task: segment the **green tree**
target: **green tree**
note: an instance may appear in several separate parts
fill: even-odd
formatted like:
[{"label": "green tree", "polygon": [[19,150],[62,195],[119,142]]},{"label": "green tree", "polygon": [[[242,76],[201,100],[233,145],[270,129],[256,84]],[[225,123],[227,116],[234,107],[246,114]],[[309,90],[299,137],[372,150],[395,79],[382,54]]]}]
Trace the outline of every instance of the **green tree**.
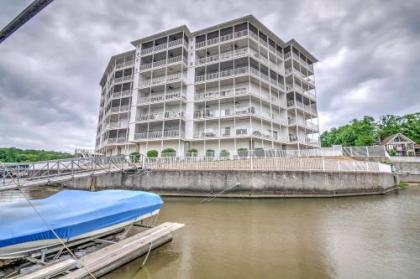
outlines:
[{"label": "green tree", "polygon": [[9,148],[0,148],[0,162],[32,162],[48,160],[64,159],[74,157],[74,155],[69,153],[52,151],[38,150],[29,149],[25,150],[12,147]]},{"label": "green tree", "polygon": [[418,143],[420,143],[420,113],[414,113],[402,116],[392,115],[385,115],[379,118],[379,122],[375,122],[374,118],[369,116],[364,116],[361,120],[354,119],[348,124],[323,132],[320,137],[322,146],[330,146],[338,144],[345,146],[355,146],[372,145],[377,143],[379,139],[383,140],[384,138],[397,133],[401,133]]}]

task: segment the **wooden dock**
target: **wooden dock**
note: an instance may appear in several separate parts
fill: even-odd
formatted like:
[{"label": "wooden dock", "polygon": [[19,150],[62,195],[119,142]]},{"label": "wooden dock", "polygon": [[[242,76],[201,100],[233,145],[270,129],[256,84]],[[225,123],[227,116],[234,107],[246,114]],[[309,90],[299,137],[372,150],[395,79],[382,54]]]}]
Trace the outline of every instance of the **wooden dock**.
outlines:
[{"label": "wooden dock", "polygon": [[172,240],[172,232],[184,227],[184,224],[167,222],[157,226],[138,233],[132,236],[93,252],[82,257],[77,260],[73,259],[69,259],[58,262],[26,275],[18,277],[25,279],[35,279],[56,276],[65,272],[67,274],[59,278],[73,279],[74,278],[87,278],[90,273],[97,277],[101,276],[147,253],[150,249],[154,249]]}]

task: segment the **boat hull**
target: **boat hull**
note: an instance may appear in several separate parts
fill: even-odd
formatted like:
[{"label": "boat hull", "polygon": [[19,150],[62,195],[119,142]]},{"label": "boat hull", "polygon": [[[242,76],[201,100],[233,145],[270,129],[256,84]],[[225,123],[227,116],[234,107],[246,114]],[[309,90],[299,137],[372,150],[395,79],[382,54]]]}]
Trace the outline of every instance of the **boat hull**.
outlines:
[{"label": "boat hull", "polygon": [[[25,236],[24,241],[20,235],[8,242],[16,242],[9,245],[4,245],[0,246],[0,259],[14,259],[23,257],[41,250],[66,243],[70,243],[76,241],[84,239],[89,239],[108,234],[118,230],[133,223],[138,222],[159,213],[160,209],[162,203],[150,204],[146,207],[137,206],[133,206],[133,202],[131,199],[129,205],[125,204],[122,210],[117,210],[113,207],[104,207],[115,213],[107,216],[102,210],[98,212],[96,211],[92,214],[84,214],[79,223],[74,223],[73,215],[62,222],[61,226],[51,226],[60,237],[59,241],[51,231],[42,231],[29,237]],[[141,198],[137,200],[141,203]],[[64,225],[68,223],[67,227]],[[0,244],[2,243],[0,238]]]}]

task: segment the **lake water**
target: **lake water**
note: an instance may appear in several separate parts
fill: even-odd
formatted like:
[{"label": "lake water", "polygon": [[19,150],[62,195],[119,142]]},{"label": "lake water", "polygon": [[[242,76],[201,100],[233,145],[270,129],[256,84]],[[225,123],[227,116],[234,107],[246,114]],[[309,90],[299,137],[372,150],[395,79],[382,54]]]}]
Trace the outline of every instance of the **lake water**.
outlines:
[{"label": "lake water", "polygon": [[[175,233],[172,242],[153,251],[142,269],[142,257],[105,276],[109,279],[158,278],[361,278],[420,278],[420,186],[413,186],[406,190],[383,196],[313,199],[271,199],[257,200],[235,199],[216,199],[205,202],[197,198],[166,198],[164,207],[159,216],[158,223],[166,221],[185,223],[186,227]],[[20,198],[18,192],[3,192],[0,196],[0,201]],[[46,192],[37,190],[27,193],[35,197],[41,197]]]},{"label": "lake water", "polygon": [[285,278],[420,278],[420,186],[414,186],[395,195],[326,199],[282,199],[260,200],[218,199],[202,203],[202,199],[179,198],[166,198],[164,207],[159,216],[159,222],[168,221],[185,223],[186,227],[176,233],[173,242],[152,252],[145,266],[141,268],[143,258],[136,260],[109,274],[105,278]]}]

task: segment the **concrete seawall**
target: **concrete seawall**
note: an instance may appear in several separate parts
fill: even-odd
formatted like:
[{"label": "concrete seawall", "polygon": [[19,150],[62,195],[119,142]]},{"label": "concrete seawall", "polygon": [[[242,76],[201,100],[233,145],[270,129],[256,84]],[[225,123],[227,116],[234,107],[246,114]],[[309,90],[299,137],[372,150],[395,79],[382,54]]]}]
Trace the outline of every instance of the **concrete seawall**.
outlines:
[{"label": "concrete seawall", "polygon": [[215,195],[223,197],[263,198],[274,197],[326,197],[359,195],[384,194],[398,189],[398,177],[388,173],[360,172],[325,172],[291,171],[197,171],[155,170],[149,173],[110,173],[92,177],[86,177],[63,183],[65,188],[92,190],[111,189],[132,189],[150,191],[169,196],[210,196]]},{"label": "concrete seawall", "polygon": [[397,162],[393,161],[392,163],[397,171],[401,174],[400,175],[401,180],[409,182],[420,182],[420,162]]}]

